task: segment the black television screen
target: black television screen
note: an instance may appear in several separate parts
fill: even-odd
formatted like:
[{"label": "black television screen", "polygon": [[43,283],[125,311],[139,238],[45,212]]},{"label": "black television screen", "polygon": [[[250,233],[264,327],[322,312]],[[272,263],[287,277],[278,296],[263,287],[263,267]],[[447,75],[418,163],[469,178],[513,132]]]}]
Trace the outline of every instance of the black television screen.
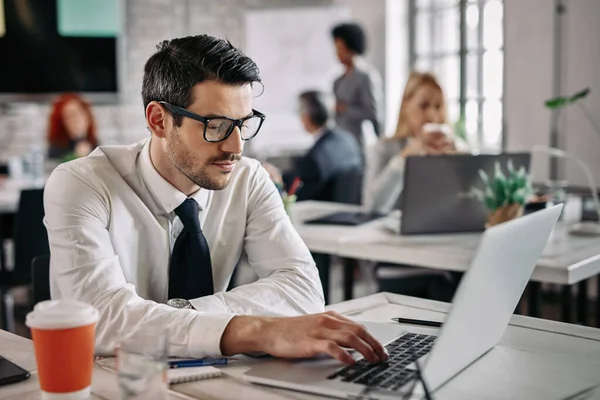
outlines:
[{"label": "black television screen", "polygon": [[4,4],[4,16],[5,28],[0,37],[0,94],[23,94],[28,95],[58,93],[68,91],[94,93],[116,93],[118,89],[116,36],[103,37],[62,35],[59,31],[58,7],[61,0],[0,0],[0,5]]}]

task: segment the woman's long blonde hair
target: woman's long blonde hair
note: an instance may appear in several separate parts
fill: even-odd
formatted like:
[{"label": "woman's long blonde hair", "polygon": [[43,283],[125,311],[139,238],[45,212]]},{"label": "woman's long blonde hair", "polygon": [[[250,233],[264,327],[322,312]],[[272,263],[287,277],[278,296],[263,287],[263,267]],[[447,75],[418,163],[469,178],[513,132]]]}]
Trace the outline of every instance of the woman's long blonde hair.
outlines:
[{"label": "woman's long blonde hair", "polygon": [[414,71],[410,75],[405,88],[402,99],[396,129],[392,139],[406,139],[410,134],[408,123],[405,110],[407,104],[421,86],[430,85],[437,89],[441,92],[442,96],[441,112],[443,117],[443,123],[447,123],[446,105],[442,88],[434,74]]}]

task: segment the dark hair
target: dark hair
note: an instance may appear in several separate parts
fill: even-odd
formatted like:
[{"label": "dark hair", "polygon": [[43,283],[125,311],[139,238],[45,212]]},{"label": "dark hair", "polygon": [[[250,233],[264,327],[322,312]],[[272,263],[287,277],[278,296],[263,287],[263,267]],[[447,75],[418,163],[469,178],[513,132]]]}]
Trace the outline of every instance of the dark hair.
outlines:
[{"label": "dark hair", "polygon": [[332,30],[332,37],[341,39],[345,43],[346,47],[357,54],[361,55],[365,53],[367,45],[365,33],[360,25],[353,23],[345,23],[335,26]]},{"label": "dark hair", "polygon": [[[178,106],[186,108],[193,102],[191,95],[193,86],[204,81],[213,80],[233,85],[242,85],[261,81],[259,70],[256,64],[228,41],[207,35],[198,35],[163,41],[157,45],[157,52],[152,55],[145,64],[143,80],[142,93],[144,108],[152,101],[165,101]],[[174,115],[175,124],[180,126],[182,117]]]},{"label": "dark hair", "polygon": [[327,104],[326,96],[322,92],[316,91],[305,91],[300,94],[299,97],[301,104],[302,111],[307,113],[310,119],[316,126],[321,127],[325,125],[328,122],[330,113]]}]

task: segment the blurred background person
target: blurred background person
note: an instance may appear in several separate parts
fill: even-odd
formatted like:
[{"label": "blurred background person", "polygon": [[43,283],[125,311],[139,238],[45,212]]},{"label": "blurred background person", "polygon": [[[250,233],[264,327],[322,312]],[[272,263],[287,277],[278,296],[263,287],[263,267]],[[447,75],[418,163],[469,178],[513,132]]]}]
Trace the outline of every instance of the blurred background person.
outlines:
[{"label": "blurred background person", "polygon": [[[429,73],[412,72],[407,82],[402,99],[396,129],[392,137],[381,138],[375,145],[368,149],[363,196],[364,203],[369,210],[388,214],[393,208],[401,208],[400,200],[403,187],[405,160],[409,156],[450,154],[457,151],[457,146],[461,146],[455,140],[447,123],[446,104],[442,88],[435,76]],[[423,269],[404,265],[380,263],[376,267],[375,274],[380,290],[443,301],[451,301],[460,275],[433,269]],[[432,129],[428,129],[427,124],[434,124]]]},{"label": "blurred background person", "polygon": [[382,138],[367,151],[365,178],[363,196],[363,202],[369,210],[383,213],[387,213],[397,206],[403,186],[403,181],[405,158],[414,155],[427,155],[446,154],[456,151],[456,145],[455,140],[449,132],[442,132],[442,129],[431,132],[424,129],[426,124],[447,124],[446,107],[443,90],[434,75],[428,73],[412,72],[407,82],[401,103],[396,129],[393,136]]},{"label": "blurred background person", "polygon": [[48,134],[48,158],[67,160],[86,156],[98,145],[96,137],[96,127],[90,105],[81,97],[76,94],[70,93],[60,95],[53,105],[50,115]]},{"label": "blurred background person", "polygon": [[362,148],[365,138],[362,127],[364,121],[371,122],[376,135],[380,135],[383,116],[383,85],[381,77],[375,68],[369,65],[363,57],[367,47],[367,41],[364,31],[359,25],[352,23],[344,23],[334,27],[332,33],[338,58],[345,70],[344,74],[334,81],[334,93],[336,98],[335,113],[336,124],[341,128],[353,134]]},{"label": "blurred background person", "polygon": [[331,114],[326,95],[317,91],[307,91],[299,94],[300,118],[305,130],[314,138],[314,144],[304,157],[300,159],[292,170],[288,171],[281,177],[275,167],[269,164],[264,165],[275,183],[282,183],[289,190],[294,180],[299,179],[302,183],[296,194],[298,201],[307,200],[315,200],[359,203],[363,173],[363,164],[361,150],[355,138],[349,133],[336,128],[332,128],[329,123]]}]

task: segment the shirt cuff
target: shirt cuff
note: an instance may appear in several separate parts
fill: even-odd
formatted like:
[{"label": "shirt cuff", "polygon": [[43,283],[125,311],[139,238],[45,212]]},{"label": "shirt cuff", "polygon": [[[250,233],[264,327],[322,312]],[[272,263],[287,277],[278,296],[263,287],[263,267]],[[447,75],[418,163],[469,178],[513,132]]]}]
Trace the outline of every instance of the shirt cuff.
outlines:
[{"label": "shirt cuff", "polygon": [[221,338],[227,326],[235,314],[206,314],[199,312],[189,336],[189,351],[192,357],[211,357],[216,358],[223,357],[220,346],[221,342]]}]

